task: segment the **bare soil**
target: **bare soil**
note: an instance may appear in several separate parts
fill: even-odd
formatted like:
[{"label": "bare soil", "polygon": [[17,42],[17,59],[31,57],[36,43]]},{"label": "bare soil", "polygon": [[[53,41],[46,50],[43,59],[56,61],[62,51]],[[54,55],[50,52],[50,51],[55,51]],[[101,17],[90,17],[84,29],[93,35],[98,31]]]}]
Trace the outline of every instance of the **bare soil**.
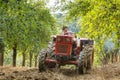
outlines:
[{"label": "bare soil", "polygon": [[79,75],[75,70],[75,69],[68,68],[70,69],[63,68],[59,70],[61,71],[57,71],[53,69],[49,70],[44,71],[46,72],[39,72],[37,68],[20,67],[7,67],[9,66],[0,67],[0,80],[120,80],[120,63],[116,63],[114,64],[110,64],[105,66],[95,67],[91,70],[89,70],[86,74],[82,75]]}]

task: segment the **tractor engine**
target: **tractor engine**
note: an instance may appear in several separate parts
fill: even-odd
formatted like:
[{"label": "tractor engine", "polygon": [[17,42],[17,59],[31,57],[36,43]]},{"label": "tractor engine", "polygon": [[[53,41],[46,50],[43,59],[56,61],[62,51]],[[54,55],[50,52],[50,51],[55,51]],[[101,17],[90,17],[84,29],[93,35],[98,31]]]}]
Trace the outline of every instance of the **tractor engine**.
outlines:
[{"label": "tractor engine", "polygon": [[60,61],[61,62],[69,60],[71,56],[72,52],[73,38],[74,37],[68,36],[57,36],[56,41],[55,50],[56,60]]}]

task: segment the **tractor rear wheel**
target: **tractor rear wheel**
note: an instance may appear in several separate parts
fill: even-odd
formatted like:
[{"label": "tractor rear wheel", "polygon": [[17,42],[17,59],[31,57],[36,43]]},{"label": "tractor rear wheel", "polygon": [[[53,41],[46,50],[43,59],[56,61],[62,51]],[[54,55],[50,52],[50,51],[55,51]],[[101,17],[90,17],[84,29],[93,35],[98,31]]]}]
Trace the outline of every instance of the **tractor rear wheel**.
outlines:
[{"label": "tractor rear wheel", "polygon": [[79,74],[83,74],[86,73],[86,70],[91,69],[93,62],[93,55],[92,51],[93,53],[93,48],[90,47],[92,46],[86,45],[85,44],[83,51],[80,52],[78,62],[78,68]]},{"label": "tractor rear wheel", "polygon": [[92,57],[92,55],[89,55],[87,58],[87,70],[91,69],[92,67],[93,62]]},{"label": "tractor rear wheel", "polygon": [[86,54],[82,51],[79,56],[78,63],[78,73],[81,74],[85,74],[86,72]]},{"label": "tractor rear wheel", "polygon": [[47,53],[46,55],[46,50],[44,49],[42,49],[39,56],[39,66],[38,64],[39,70],[40,72],[45,71],[45,61],[46,57]]}]

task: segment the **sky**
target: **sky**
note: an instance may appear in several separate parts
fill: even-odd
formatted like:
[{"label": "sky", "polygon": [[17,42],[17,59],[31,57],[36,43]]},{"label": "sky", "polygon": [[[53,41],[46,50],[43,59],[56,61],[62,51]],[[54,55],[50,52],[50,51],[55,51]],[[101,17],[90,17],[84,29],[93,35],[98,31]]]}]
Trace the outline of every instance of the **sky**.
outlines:
[{"label": "sky", "polygon": [[53,7],[55,5],[55,1],[57,0],[49,0],[48,4],[47,2],[47,7]]},{"label": "sky", "polygon": [[[59,9],[54,9],[58,6],[60,6],[60,3],[56,3],[59,1],[57,0],[49,0],[48,4],[47,2],[47,6],[50,10],[52,15],[53,14],[61,13],[63,12]],[[56,6],[56,4],[57,4],[57,5]]]},{"label": "sky", "polygon": [[[49,0],[48,4],[47,2],[47,7],[50,9],[52,14],[56,13],[54,14],[59,13],[65,13],[59,9],[55,10],[53,9],[59,6],[60,8],[61,4],[60,1],[62,0]],[[75,0],[64,0],[67,2],[68,1],[72,1],[73,2]]]}]

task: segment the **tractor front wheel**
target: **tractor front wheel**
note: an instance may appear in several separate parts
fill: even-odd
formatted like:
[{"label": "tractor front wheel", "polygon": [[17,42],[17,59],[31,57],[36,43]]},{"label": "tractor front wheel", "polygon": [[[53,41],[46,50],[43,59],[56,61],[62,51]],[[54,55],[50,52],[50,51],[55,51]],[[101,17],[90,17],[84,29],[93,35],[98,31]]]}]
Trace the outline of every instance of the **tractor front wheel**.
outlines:
[{"label": "tractor front wheel", "polygon": [[78,63],[78,73],[81,74],[85,74],[86,72],[86,54],[82,51],[79,56]]},{"label": "tractor front wheel", "polygon": [[39,70],[40,72],[45,71],[45,61],[46,57],[47,53],[46,55],[46,50],[44,49],[42,49],[40,53],[39,60],[39,66],[38,64]]}]

